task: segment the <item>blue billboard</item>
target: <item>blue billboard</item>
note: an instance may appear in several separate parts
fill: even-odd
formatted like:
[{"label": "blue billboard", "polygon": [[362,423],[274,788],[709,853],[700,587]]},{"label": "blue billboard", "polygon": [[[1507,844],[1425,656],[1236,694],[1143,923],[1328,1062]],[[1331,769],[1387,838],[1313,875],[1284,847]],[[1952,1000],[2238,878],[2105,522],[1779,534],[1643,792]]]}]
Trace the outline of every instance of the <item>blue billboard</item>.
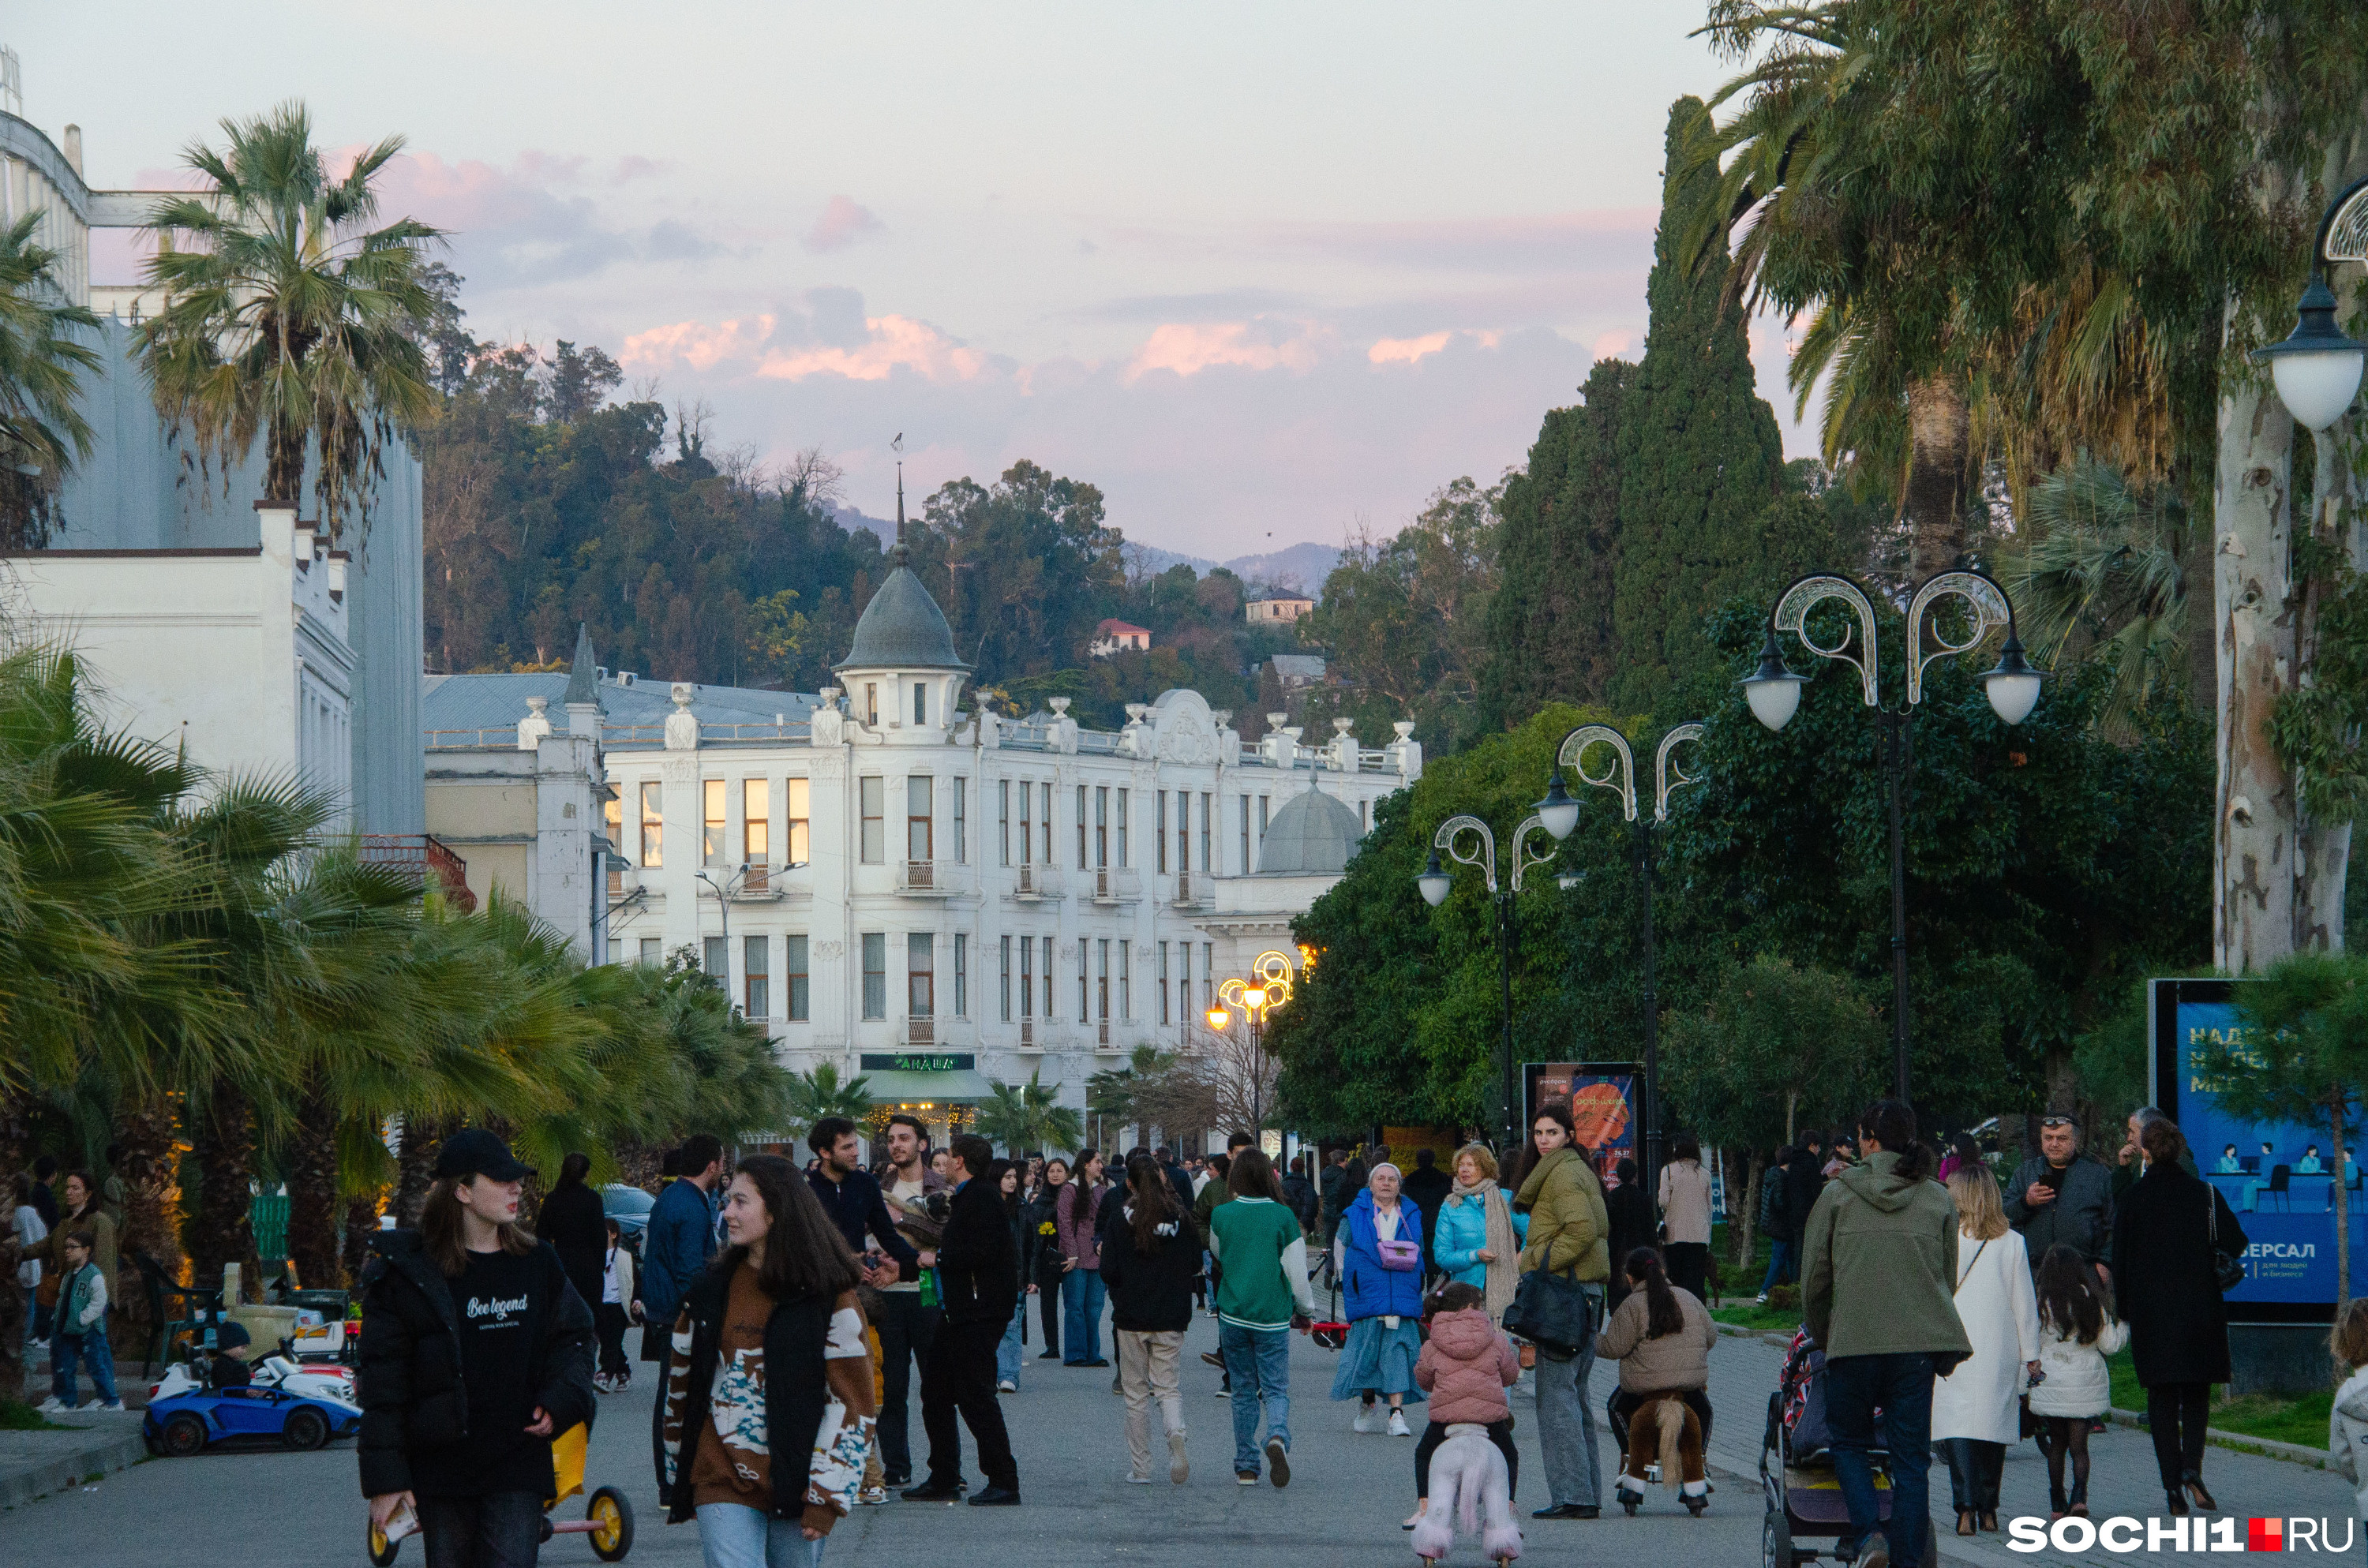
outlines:
[{"label": "blue billboard", "polygon": [[2336,1290],[2334,1187],[2344,1184],[2351,1233],[2351,1295],[2368,1295],[2368,1205],[2356,1156],[2337,1170],[2326,1125],[2257,1122],[2223,1110],[2210,1065],[2216,1051],[2244,1045],[2234,982],[2226,980],[2157,980],[2148,985],[2156,1104],[2180,1125],[2201,1176],[2222,1192],[2247,1234],[2246,1281],[2226,1295],[2230,1322],[2263,1324],[2331,1322]]}]

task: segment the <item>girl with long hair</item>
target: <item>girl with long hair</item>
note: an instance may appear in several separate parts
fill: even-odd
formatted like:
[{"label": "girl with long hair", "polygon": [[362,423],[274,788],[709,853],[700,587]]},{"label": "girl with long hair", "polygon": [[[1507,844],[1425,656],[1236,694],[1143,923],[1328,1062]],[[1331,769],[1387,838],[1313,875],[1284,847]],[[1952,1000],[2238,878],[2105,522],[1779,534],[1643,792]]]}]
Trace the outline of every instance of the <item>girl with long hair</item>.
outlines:
[{"label": "girl with long hair", "polygon": [[[1631,1251],[1620,1266],[1630,1290],[1596,1338],[1596,1354],[1618,1362],[1618,1388],[1608,1405],[1612,1431],[1624,1460],[1618,1486],[1622,1503],[1643,1500],[1646,1458],[1657,1452],[1665,1480],[1682,1471],[1681,1494],[1690,1511],[1699,1512],[1708,1489],[1699,1458],[1713,1419],[1707,1393],[1709,1355],[1717,1343],[1716,1325],[1697,1296],[1669,1278],[1661,1253],[1646,1245]],[[1659,1402],[1674,1402],[1691,1413],[1695,1426],[1691,1441],[1680,1441],[1686,1416],[1665,1414],[1658,1422],[1644,1422]],[[1665,1442],[1679,1444],[1679,1454],[1662,1451]]]},{"label": "girl with long hair", "polygon": [[[1611,1272],[1607,1237],[1611,1221],[1600,1183],[1583,1154],[1574,1145],[1574,1119],[1566,1099],[1541,1104],[1533,1116],[1520,1177],[1515,1185],[1516,1207],[1531,1216],[1520,1267],[1524,1275],[1541,1271],[1572,1281],[1588,1302],[1590,1321],[1601,1322],[1603,1290]],[[1541,1354],[1536,1371],[1537,1420],[1551,1501],[1532,1517],[1584,1520],[1600,1515],[1600,1453],[1588,1392],[1595,1353],[1593,1335],[1583,1335],[1573,1355],[1560,1361]]]},{"label": "girl with long hair", "polygon": [[1026,1206],[1028,1234],[1022,1259],[1027,1277],[1025,1293],[1037,1301],[1043,1345],[1039,1359],[1060,1359],[1063,1269],[1063,1257],[1058,1238],[1057,1213],[1066,1187],[1069,1167],[1066,1160],[1055,1155],[1044,1161],[1037,1190]]},{"label": "girl with long hair", "polygon": [[1101,1368],[1110,1366],[1100,1349],[1100,1322],[1107,1292],[1099,1270],[1099,1214],[1110,1185],[1100,1179],[1104,1163],[1097,1149],[1081,1149],[1071,1168],[1073,1175],[1056,1206],[1056,1234],[1063,1259],[1064,1346],[1065,1365]]},{"label": "girl with long hair", "polygon": [[1110,1291],[1121,1392],[1125,1400],[1130,1483],[1149,1484],[1150,1480],[1149,1405],[1157,1400],[1170,1455],[1170,1481],[1180,1485],[1189,1476],[1178,1366],[1192,1311],[1191,1286],[1199,1266],[1199,1239],[1156,1160],[1141,1154],[1128,1162],[1124,1205],[1107,1235],[1100,1257],[1100,1271]]},{"label": "girl with long hair", "polygon": [[[2089,1517],[2088,1486],[2090,1473],[2089,1423],[2108,1410],[2111,1401],[2109,1358],[2128,1342],[2128,1331],[2114,1316],[2109,1296],[2095,1269],[2075,1249],[2061,1244],[2050,1247],[2041,1259],[2036,1277],[2040,1341],[2037,1367],[2044,1378],[2030,1389],[2031,1414],[2043,1424],[2036,1441],[2049,1466],[2052,1517]],[[2064,1483],[2067,1457],[2073,1479],[2068,1494]]]},{"label": "girl with long hair", "polygon": [[761,1153],[742,1159],[726,1191],[723,1220],[729,1245],[691,1285],[670,1336],[658,1477],[669,1498],[668,1524],[697,1518],[706,1568],[820,1563],[828,1531],[856,1503],[876,1412],[871,1365],[857,1294],[860,1275],[855,1259],[802,1173],[787,1159]]},{"label": "girl with long hair", "polygon": [[1959,1536],[1997,1529],[1999,1488],[2006,1449],[2020,1438],[2021,1398],[2040,1360],[2042,1338],[2026,1247],[2006,1221],[1997,1180],[1979,1161],[1957,1167],[1945,1182],[1958,1216],[1957,1270],[1953,1301],[1974,1351],[1934,1386],[1931,1433],[1948,1460]]},{"label": "girl with long hair", "polygon": [[1001,1161],[996,1177],[1015,1248],[1015,1263],[1019,1289],[1011,1317],[997,1348],[997,1392],[1018,1392],[1018,1379],[1024,1358],[1025,1323],[1028,1303],[1029,1213],[1021,1190],[1024,1169],[1019,1161]]}]

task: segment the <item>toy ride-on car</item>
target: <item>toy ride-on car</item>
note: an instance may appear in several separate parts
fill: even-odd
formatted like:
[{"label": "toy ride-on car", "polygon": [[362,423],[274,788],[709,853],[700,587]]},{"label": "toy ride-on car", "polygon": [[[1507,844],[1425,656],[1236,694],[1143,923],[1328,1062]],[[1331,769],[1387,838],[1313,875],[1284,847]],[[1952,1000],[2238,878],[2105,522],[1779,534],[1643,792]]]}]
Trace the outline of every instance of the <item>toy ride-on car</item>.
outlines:
[{"label": "toy ride-on car", "polygon": [[217,1443],[245,1439],[268,1439],[297,1450],[317,1449],[334,1438],[354,1436],[360,1426],[363,1413],[354,1404],[318,1392],[295,1392],[277,1387],[245,1384],[210,1390],[194,1390],[153,1402],[144,1414],[142,1436],[152,1455],[188,1458]]},{"label": "toy ride-on car", "polygon": [[[582,1520],[555,1520],[551,1514],[560,1502],[583,1493],[589,1428],[580,1424],[559,1435],[552,1442],[552,1460],[558,1493],[546,1503],[541,1539],[546,1543],[556,1534],[581,1534],[588,1537],[595,1554],[605,1562],[620,1562],[628,1554],[633,1540],[634,1522],[631,1501],[614,1486],[601,1486],[589,1494]],[[390,1540],[373,1524],[365,1525],[370,1562],[377,1568],[388,1568],[397,1561],[402,1540]]]}]

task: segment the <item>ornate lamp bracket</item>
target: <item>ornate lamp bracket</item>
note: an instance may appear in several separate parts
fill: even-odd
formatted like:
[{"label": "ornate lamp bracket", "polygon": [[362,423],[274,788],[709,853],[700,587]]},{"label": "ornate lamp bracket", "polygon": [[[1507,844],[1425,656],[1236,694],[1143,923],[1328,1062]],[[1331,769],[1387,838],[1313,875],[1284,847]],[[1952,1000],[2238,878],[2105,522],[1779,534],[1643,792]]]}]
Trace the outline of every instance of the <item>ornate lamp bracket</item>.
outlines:
[{"label": "ornate lamp bracket", "polygon": [[[1485,822],[1472,814],[1458,814],[1442,823],[1434,835],[1434,846],[1460,863],[1483,869],[1487,892],[1493,895],[1497,890],[1493,834]],[[1477,836],[1477,852],[1468,852],[1463,846],[1466,840]]]},{"label": "ornate lamp bracket", "polygon": [[1654,819],[1656,824],[1667,822],[1670,795],[1676,787],[1697,781],[1698,776],[1687,774],[1673,763],[1673,754],[1680,744],[1701,740],[1704,727],[1701,722],[1691,722],[1673,727],[1662,739],[1656,753],[1656,805]]},{"label": "ornate lamp bracket", "polygon": [[[1873,608],[1864,593],[1849,579],[1833,575],[1815,574],[1797,579],[1782,595],[1770,621],[1774,631],[1793,632],[1804,647],[1820,657],[1850,664],[1860,671],[1866,706],[1880,707],[1877,684],[1876,631]],[[1839,642],[1828,647],[1815,642],[1806,629],[1806,616],[1815,606],[1829,598],[1841,598],[1855,609],[1859,625],[1859,640],[1854,646],[1847,631]]]},{"label": "ornate lamp bracket", "polygon": [[[1923,694],[1922,670],[1933,660],[1963,653],[1980,644],[1993,631],[2012,628],[2012,612],[2004,593],[1994,580],[1977,571],[1952,571],[1937,574],[1918,588],[1908,611],[1909,659],[1907,663],[1907,702],[1912,706],[1919,702]],[[1952,642],[1934,623],[1930,628],[1931,641],[1938,645],[1929,653],[1923,650],[1929,613],[1941,599],[1954,596],[1967,602],[1973,627],[1964,642]]]},{"label": "ornate lamp bracket", "polygon": [[[1634,823],[1637,816],[1633,754],[1625,738],[1617,730],[1603,724],[1588,724],[1573,730],[1564,737],[1557,755],[1557,766],[1574,772],[1583,783],[1612,791],[1622,801],[1625,820]],[[1583,759],[1590,747],[1599,744],[1607,744],[1616,752],[1617,761],[1600,777],[1589,773]]]}]

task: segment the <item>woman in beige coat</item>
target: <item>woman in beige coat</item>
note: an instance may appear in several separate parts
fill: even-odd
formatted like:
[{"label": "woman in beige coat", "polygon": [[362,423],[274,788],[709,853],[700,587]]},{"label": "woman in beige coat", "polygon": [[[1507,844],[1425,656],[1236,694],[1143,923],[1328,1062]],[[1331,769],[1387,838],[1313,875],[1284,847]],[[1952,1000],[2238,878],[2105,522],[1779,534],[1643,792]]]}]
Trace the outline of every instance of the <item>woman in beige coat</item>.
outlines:
[{"label": "woman in beige coat", "polygon": [[1679,1133],[1673,1142],[1671,1162],[1660,1171],[1658,1199],[1665,1232],[1664,1252],[1669,1281],[1701,1300],[1707,1300],[1712,1215],[1712,1179],[1703,1166],[1699,1141],[1691,1133]]}]

